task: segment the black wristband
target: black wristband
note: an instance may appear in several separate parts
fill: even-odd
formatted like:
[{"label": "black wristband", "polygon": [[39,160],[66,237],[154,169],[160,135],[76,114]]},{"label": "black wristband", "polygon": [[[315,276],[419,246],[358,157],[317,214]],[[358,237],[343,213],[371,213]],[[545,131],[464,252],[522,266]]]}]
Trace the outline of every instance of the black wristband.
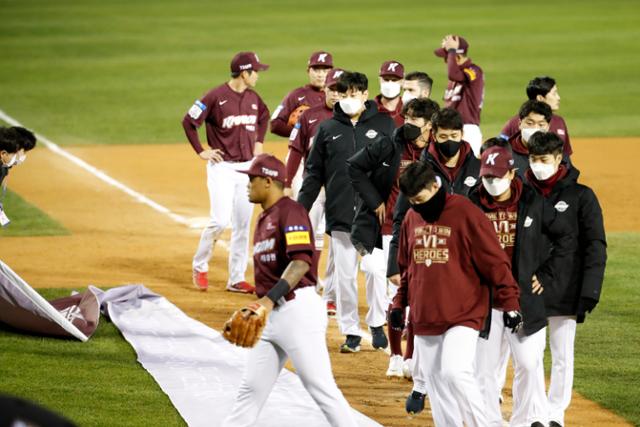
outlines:
[{"label": "black wristband", "polygon": [[270,299],[274,304],[281,298],[288,294],[290,291],[290,286],[288,282],[284,279],[280,278],[276,284],[267,292],[266,297]]}]

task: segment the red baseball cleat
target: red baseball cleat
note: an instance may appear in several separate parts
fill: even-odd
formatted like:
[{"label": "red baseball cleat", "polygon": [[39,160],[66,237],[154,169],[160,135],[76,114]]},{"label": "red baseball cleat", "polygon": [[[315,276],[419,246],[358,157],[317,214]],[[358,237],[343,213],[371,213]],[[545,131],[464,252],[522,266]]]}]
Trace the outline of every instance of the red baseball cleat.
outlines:
[{"label": "red baseball cleat", "polygon": [[336,313],[336,306],[335,302],[331,301],[329,301],[326,303],[327,315],[329,317],[335,317]]},{"label": "red baseball cleat", "polygon": [[194,270],[193,273],[192,280],[193,278],[193,283],[195,287],[202,291],[207,291],[208,287],[208,281],[207,272],[199,272]]},{"label": "red baseball cleat", "polygon": [[247,282],[246,281],[242,281],[240,282],[235,283],[232,285],[226,287],[227,291],[240,293],[251,294],[255,292],[255,287]]}]

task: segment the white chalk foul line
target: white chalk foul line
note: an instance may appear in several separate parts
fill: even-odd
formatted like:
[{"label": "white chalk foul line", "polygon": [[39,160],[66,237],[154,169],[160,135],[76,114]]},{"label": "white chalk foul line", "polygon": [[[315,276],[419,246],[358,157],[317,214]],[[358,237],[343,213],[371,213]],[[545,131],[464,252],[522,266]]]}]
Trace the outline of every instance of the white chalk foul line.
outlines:
[{"label": "white chalk foul line", "polygon": [[[48,149],[66,159],[82,169],[90,173],[100,180],[120,190],[131,197],[138,202],[146,205],[156,211],[165,215],[177,223],[192,228],[193,221],[181,215],[174,213],[168,208],[158,203],[144,195],[134,190],[78,157],[65,150],[55,143],[40,133],[34,132],[36,134],[38,141],[42,142]],[[19,121],[0,110],[0,119],[13,126],[18,126],[25,127]],[[229,246],[226,241],[218,240],[217,244],[229,252]],[[362,339],[371,343],[371,335],[365,332]],[[389,355],[389,347],[384,351]]]}]

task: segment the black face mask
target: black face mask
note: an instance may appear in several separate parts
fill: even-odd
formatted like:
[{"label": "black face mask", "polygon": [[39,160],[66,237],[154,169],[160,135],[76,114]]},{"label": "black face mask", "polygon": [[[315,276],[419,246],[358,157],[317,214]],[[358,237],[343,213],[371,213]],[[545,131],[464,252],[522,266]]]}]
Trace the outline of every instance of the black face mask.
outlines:
[{"label": "black face mask", "polygon": [[434,222],[438,220],[442,211],[444,207],[446,197],[446,193],[442,185],[431,199],[424,203],[418,204],[412,204],[411,207],[413,210],[420,214],[425,221],[430,223]]},{"label": "black face mask", "polygon": [[416,140],[422,134],[421,130],[418,126],[411,124],[407,123],[403,125],[402,133],[405,140],[406,141],[411,142]]},{"label": "black face mask", "polygon": [[456,155],[460,148],[461,142],[459,141],[448,140],[441,143],[435,143],[438,150],[443,156],[447,158],[451,158]]}]

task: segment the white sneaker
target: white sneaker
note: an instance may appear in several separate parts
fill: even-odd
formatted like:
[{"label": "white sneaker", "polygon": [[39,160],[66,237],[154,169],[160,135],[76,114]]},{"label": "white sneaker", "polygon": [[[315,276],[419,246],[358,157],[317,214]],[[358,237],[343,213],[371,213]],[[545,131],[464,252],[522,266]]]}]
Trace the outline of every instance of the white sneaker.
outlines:
[{"label": "white sneaker", "polygon": [[403,373],[403,375],[406,379],[411,380],[412,378],[413,367],[413,363],[412,359],[407,359],[403,361],[402,369]]},{"label": "white sneaker", "polygon": [[402,355],[391,355],[388,369],[385,375],[390,378],[395,377],[399,378],[403,378],[403,359]]}]

